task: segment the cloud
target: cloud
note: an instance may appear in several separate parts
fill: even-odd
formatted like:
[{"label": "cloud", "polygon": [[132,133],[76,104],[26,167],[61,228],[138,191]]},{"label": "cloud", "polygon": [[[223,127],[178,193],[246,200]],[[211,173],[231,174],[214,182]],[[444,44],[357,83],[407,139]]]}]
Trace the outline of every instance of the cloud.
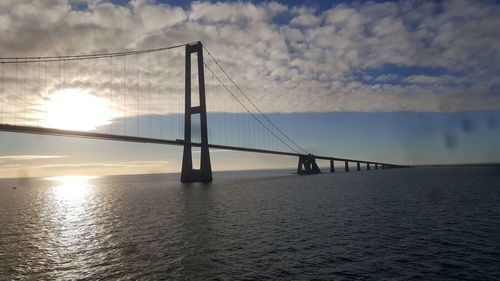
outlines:
[{"label": "cloud", "polygon": [[28,177],[78,175],[100,175],[123,174],[152,173],[162,173],[170,171],[178,171],[178,167],[174,167],[170,161],[165,160],[161,161],[157,160],[153,160],[149,161],[127,161],[115,162],[81,163],[65,163],[43,164],[29,164],[25,163],[21,164],[16,164],[0,165],[0,177],[8,178],[19,177]]},{"label": "cloud", "polygon": [[[31,169],[48,169],[63,168],[79,167],[83,168],[90,167],[99,167],[103,168],[116,167],[136,167],[140,166],[161,165],[166,165],[171,162],[167,160],[146,160],[144,161],[131,161],[113,162],[91,163],[64,163],[42,164],[22,164],[18,163],[14,164],[6,164],[0,165],[0,169],[12,168],[27,167]],[[46,159],[63,158],[67,156],[55,156],[33,155],[12,155],[10,156],[0,156],[0,160],[13,161],[31,160]],[[221,151],[220,149],[215,151]]]},{"label": "cloud", "polygon": [[295,25],[309,27],[316,26],[320,24],[321,20],[321,18],[315,15],[315,10],[313,9],[308,8],[304,7],[294,7],[296,8],[292,8],[292,13],[296,14],[295,15],[290,21],[290,25]]},{"label": "cloud", "polygon": [[398,75],[394,74],[383,74],[374,78],[375,81],[381,82],[394,81],[398,79],[399,77]]},{"label": "cloud", "polygon": [[[288,6],[274,2],[259,3],[241,2],[222,3],[194,2],[187,8],[139,0],[119,5],[101,1],[87,1],[86,8],[76,9],[67,1],[38,1],[20,0],[0,2],[0,24],[2,56],[30,56],[92,53],[161,47],[200,40],[204,42],[231,76],[264,112],[389,111],[455,111],[500,109],[500,96],[498,92],[500,65],[500,6],[494,2],[456,0],[437,3],[421,1],[340,4],[321,12],[302,6]],[[160,77],[161,64],[148,65],[148,57],[139,58],[140,72],[136,77],[134,70],[135,60],[132,56],[126,63],[132,69],[124,75],[116,72],[121,65],[117,59],[101,62],[101,69],[96,78],[83,78],[74,82],[68,75],[64,83],[97,84],[103,96],[112,96],[128,92],[132,110],[127,110],[127,114],[161,113],[181,109],[182,95],[169,96],[171,92],[177,92],[180,86]],[[79,66],[85,73],[94,72],[90,62],[80,64],[63,64],[75,78]],[[14,110],[14,84],[5,82],[8,91],[6,108]],[[58,87],[55,64],[48,72],[55,77],[49,80],[49,90]],[[162,73],[166,76],[182,82],[182,67],[176,72]],[[148,106],[136,106],[132,103],[151,98],[158,102]],[[117,95],[113,101],[116,111],[123,111],[121,100]],[[163,54],[153,55],[153,62],[162,62]],[[43,83],[41,79],[29,85],[34,89]],[[214,97],[214,88],[207,87],[208,97]],[[125,89],[121,85],[121,77],[130,82]],[[215,70],[215,65],[205,56],[207,65]],[[153,86],[147,85],[149,76],[153,76]],[[12,80],[15,72],[11,67],[8,72]],[[207,85],[213,80],[207,70]],[[182,49],[177,63],[182,66]],[[134,77],[143,82],[134,85]],[[231,111],[243,110],[234,106]],[[405,67],[406,73],[397,70]],[[368,80],[358,77],[374,77]],[[31,74],[38,70],[28,69]]]},{"label": "cloud", "polygon": [[191,9],[189,12],[189,17],[191,21],[211,24],[220,23],[234,23],[243,25],[255,23],[269,23],[276,14],[286,11],[286,7],[275,2],[264,3],[258,6],[255,5],[249,2],[245,3],[241,2],[229,3],[215,2],[217,3],[203,2],[192,2]]},{"label": "cloud", "polygon": [[169,161],[150,160],[152,161],[127,161],[119,162],[87,163],[58,163],[54,164],[34,165],[27,165],[31,169],[50,169],[59,168],[63,169],[70,168],[83,168],[83,169],[92,167],[95,168],[108,168],[113,167],[111,168],[140,167],[162,165],[166,165],[171,162]]},{"label": "cloud", "polygon": [[405,78],[404,81],[408,82],[409,83],[420,84],[418,83],[427,84],[431,84],[443,82],[451,82],[452,77],[447,75],[443,76],[439,76],[419,75],[413,75]]},{"label": "cloud", "polygon": [[9,161],[18,161],[31,160],[46,159],[63,158],[67,156],[49,155],[7,155],[5,156],[0,156],[0,162]]}]

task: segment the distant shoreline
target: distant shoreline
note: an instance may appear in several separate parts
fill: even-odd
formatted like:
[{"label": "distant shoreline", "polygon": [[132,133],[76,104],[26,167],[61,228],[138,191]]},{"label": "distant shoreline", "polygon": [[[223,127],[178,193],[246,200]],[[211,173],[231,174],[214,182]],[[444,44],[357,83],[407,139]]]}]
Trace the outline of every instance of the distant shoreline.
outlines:
[{"label": "distant shoreline", "polygon": [[462,164],[433,164],[415,165],[410,165],[410,167],[441,167],[460,166],[500,166],[500,163],[464,163]]}]

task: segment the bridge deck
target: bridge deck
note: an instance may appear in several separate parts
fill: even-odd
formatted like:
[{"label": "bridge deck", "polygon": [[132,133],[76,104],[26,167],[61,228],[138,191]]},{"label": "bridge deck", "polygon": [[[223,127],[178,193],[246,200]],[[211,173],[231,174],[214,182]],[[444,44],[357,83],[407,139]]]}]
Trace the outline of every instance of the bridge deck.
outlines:
[{"label": "bridge deck", "polygon": [[[28,126],[24,126],[0,124],[0,131],[22,133],[48,135],[60,136],[77,137],[118,141],[145,143],[152,143],[161,144],[182,146],[185,144],[184,140],[169,140],[149,138],[129,136],[117,135],[92,132],[66,130]],[[212,144],[208,144],[210,148],[247,152],[270,154],[301,157],[299,156],[306,156],[305,154],[268,150],[247,148]],[[314,158],[322,160],[329,160],[340,161],[357,162],[374,164],[395,166],[392,164],[344,158],[314,155]],[[199,147],[201,143],[192,143],[192,146]]]}]

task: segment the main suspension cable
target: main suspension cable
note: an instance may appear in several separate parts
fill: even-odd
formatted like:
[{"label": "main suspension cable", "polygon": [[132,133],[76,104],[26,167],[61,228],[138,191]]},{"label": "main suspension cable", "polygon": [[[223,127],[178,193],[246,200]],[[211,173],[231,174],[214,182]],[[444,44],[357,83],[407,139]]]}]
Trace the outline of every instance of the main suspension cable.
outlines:
[{"label": "main suspension cable", "polygon": [[232,91],[228,89],[228,88],[212,70],[209,66],[205,64],[205,66],[216,79],[231,95],[247,112],[251,114],[251,116],[265,128],[272,134],[280,141],[294,152],[299,153],[299,152],[292,147],[287,143],[284,141],[271,130],[259,119],[234,95]]},{"label": "main suspension cable", "polygon": [[211,53],[205,45],[203,43],[203,47],[207,52],[214,62],[225,75],[238,90],[251,104],[269,123],[294,145],[302,151],[307,154],[309,154],[308,152],[301,147],[290,138],[280,129],[257,107],[241,89],[227,73],[218,62]]}]

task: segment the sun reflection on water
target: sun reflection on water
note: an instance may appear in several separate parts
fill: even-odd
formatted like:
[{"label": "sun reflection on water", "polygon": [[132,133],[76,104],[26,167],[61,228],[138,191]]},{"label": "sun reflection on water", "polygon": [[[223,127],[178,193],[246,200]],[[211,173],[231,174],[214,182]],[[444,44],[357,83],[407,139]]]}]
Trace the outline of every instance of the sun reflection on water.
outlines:
[{"label": "sun reflection on water", "polygon": [[89,181],[96,178],[96,176],[64,176],[60,177],[51,177],[47,179],[58,183],[52,187],[52,193],[57,201],[71,202],[75,204],[84,201],[89,194],[93,186]]},{"label": "sun reflection on water", "polygon": [[[47,227],[48,238],[45,242],[49,253],[54,263],[64,265],[65,267],[79,269],[87,268],[91,259],[86,255],[90,251],[94,251],[95,247],[99,245],[99,241],[95,241],[91,238],[99,231],[95,228],[96,222],[96,206],[98,203],[98,183],[92,180],[98,178],[95,176],[64,176],[46,178],[49,182],[48,196],[51,204],[48,204],[45,218],[49,220]],[[65,279],[77,279],[72,276],[66,272]],[[62,277],[56,274],[55,278]],[[77,274],[78,270],[73,273]]]}]

